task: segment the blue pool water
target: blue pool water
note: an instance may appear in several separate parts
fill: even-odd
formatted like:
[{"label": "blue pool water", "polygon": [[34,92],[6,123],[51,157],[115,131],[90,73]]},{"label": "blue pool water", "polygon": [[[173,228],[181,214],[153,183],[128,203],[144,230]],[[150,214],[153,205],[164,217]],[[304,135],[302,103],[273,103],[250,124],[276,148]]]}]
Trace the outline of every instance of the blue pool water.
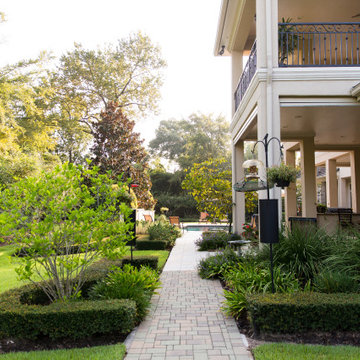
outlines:
[{"label": "blue pool water", "polygon": [[185,225],[184,228],[184,230],[189,231],[202,231],[200,232],[207,231],[224,230],[228,230],[229,227],[226,225]]}]

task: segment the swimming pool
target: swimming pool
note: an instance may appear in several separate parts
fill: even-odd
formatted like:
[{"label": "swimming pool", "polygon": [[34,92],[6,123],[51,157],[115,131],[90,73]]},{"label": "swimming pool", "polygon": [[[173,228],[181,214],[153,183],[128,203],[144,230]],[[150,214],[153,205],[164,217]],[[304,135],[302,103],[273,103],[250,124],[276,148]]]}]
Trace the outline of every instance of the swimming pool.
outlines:
[{"label": "swimming pool", "polygon": [[203,224],[205,225],[186,225],[184,226],[184,230],[189,231],[198,231],[202,232],[207,231],[226,230],[226,232],[229,228],[229,226],[227,225],[207,225]]}]

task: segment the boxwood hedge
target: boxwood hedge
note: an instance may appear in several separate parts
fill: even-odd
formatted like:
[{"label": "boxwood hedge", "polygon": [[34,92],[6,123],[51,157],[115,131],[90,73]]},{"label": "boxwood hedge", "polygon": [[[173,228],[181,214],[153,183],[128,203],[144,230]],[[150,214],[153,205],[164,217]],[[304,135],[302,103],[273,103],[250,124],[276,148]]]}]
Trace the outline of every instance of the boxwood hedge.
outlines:
[{"label": "boxwood hedge", "polygon": [[247,296],[248,306],[247,308],[250,315],[252,325],[256,333],[303,333],[309,331],[321,331],[325,332],[338,331],[358,331],[360,322],[360,294],[347,294],[343,293],[329,294],[310,292],[298,292],[290,294],[256,294]]},{"label": "boxwood hedge", "polygon": [[132,261],[130,256],[125,256],[122,260],[122,265],[129,264],[130,264],[134,267],[140,269],[141,266],[146,266],[152,268],[153,270],[157,270],[158,266],[158,257],[156,256],[134,256]]},{"label": "boxwood hedge", "polygon": [[48,305],[30,305],[22,302],[28,292],[34,291],[34,285],[25,285],[25,286],[5,292],[0,295],[0,337],[9,337],[35,339],[43,335],[48,336],[53,339],[60,338],[69,338],[73,339],[85,337],[95,334],[103,334],[115,332],[124,333],[130,332],[135,327],[136,313],[136,305],[134,301],[128,300],[101,300],[97,301],[83,300],[79,300],[64,302],[55,302]]},{"label": "boxwood hedge", "polygon": [[164,250],[168,248],[168,242],[164,240],[139,240],[139,238],[136,242],[136,249],[139,250]]}]

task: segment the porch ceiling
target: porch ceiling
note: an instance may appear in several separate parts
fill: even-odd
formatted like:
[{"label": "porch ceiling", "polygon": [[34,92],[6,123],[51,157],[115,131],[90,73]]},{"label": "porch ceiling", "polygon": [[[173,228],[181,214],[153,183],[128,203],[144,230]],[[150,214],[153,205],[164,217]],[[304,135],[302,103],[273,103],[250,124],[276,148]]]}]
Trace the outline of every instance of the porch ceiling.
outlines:
[{"label": "porch ceiling", "polygon": [[282,107],[280,111],[281,117],[281,138],[283,141],[300,139],[304,137],[314,136],[314,142],[317,148],[326,150],[338,147],[344,149],[353,147],[360,146],[360,105],[354,105],[352,106],[314,106],[292,107]]},{"label": "porch ceiling", "polygon": [[318,1],[310,0],[279,0],[279,20],[280,22],[283,16],[286,19],[291,18],[293,22],[356,22],[360,21],[360,4],[359,0],[344,0],[340,2],[337,0],[316,0]]},{"label": "porch ceiling", "polygon": [[[281,107],[280,111],[281,121],[281,141],[297,141],[303,138],[310,137],[314,137],[315,146],[318,151],[325,150],[332,151],[330,150],[346,151],[360,146],[360,104],[349,106],[297,106]],[[246,140],[257,140],[257,121],[254,121],[251,128],[247,130]]]}]

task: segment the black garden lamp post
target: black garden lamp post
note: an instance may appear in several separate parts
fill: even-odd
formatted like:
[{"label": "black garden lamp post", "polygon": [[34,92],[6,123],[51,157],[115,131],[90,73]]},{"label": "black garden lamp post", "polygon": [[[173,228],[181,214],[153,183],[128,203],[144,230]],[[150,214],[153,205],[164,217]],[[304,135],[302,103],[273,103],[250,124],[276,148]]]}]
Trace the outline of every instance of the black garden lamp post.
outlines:
[{"label": "black garden lamp post", "polygon": [[275,293],[274,281],[273,272],[273,250],[272,245],[279,242],[278,209],[278,199],[270,199],[270,195],[268,178],[267,171],[269,165],[268,162],[268,147],[270,142],[274,140],[279,143],[280,151],[281,156],[282,154],[282,148],[283,148],[279,139],[275,137],[268,139],[268,134],[266,134],[263,140],[259,140],[255,143],[252,152],[253,154],[258,143],[263,144],[265,152],[266,170],[266,181],[267,199],[259,199],[259,212],[260,234],[260,241],[263,243],[268,243],[270,247],[270,267],[271,271],[272,293]]}]

